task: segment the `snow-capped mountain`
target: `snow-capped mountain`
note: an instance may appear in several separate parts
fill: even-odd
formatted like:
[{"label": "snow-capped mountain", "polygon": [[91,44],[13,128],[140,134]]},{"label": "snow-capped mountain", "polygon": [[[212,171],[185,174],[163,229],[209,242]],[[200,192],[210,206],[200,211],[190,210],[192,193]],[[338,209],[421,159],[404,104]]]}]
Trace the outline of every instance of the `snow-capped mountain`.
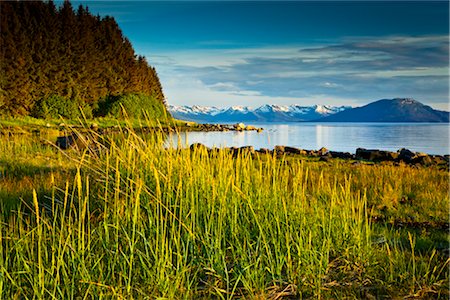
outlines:
[{"label": "snow-capped mountain", "polygon": [[267,104],[254,109],[246,106],[234,106],[227,108],[223,108],[200,106],[175,106],[169,105],[169,110],[173,117],[178,119],[199,122],[274,122],[281,122],[310,121],[329,116],[347,109],[352,108],[347,106],[338,106],[319,105],[309,106],[293,105],[285,106]]}]

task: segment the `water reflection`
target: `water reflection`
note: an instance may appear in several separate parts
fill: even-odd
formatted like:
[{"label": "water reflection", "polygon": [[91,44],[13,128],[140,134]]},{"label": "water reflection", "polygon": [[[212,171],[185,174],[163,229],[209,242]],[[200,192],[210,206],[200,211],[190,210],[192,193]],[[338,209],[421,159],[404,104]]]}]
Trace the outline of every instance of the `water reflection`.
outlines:
[{"label": "water reflection", "polygon": [[434,154],[449,154],[449,124],[431,124],[361,123],[334,123],[320,124],[316,123],[262,124],[253,124],[266,130],[260,133],[254,131],[244,132],[197,132],[181,133],[179,137],[175,135],[171,135],[165,145],[178,145],[179,141],[183,147],[195,143],[201,143],[211,147],[238,147],[252,145],[257,149],[262,148],[273,149],[275,145],[281,145],[297,147],[305,149],[317,149],[324,147],[336,151],[342,151],[355,152],[356,148],[361,147],[371,149],[379,149],[395,151],[401,148],[407,148],[412,150]]}]

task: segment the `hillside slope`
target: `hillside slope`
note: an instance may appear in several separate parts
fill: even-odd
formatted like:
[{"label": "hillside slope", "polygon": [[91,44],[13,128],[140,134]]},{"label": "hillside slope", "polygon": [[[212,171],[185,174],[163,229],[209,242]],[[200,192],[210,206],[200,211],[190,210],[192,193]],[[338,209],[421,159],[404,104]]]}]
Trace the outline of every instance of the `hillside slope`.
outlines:
[{"label": "hillside slope", "polygon": [[413,99],[405,98],[397,98],[395,99],[384,99],[373,102],[364,106],[343,111],[317,120],[321,122],[449,122],[449,112],[436,110]]}]

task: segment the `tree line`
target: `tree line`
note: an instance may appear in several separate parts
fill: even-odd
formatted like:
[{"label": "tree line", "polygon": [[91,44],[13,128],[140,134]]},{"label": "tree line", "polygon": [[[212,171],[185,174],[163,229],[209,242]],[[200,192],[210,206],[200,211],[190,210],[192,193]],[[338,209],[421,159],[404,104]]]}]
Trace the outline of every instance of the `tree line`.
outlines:
[{"label": "tree line", "polygon": [[0,115],[15,116],[24,116],[51,117],[73,113],[73,108],[81,107],[87,116],[105,115],[112,102],[120,101],[121,97],[145,99],[153,103],[164,104],[164,97],[161,85],[155,69],[149,65],[144,57],[136,55],[130,42],[123,34],[114,18],[109,16],[103,17],[92,15],[87,7],[80,5],[76,11],[70,2],[66,1],[58,7],[51,1],[0,1],[0,47],[1,51],[0,72]]}]

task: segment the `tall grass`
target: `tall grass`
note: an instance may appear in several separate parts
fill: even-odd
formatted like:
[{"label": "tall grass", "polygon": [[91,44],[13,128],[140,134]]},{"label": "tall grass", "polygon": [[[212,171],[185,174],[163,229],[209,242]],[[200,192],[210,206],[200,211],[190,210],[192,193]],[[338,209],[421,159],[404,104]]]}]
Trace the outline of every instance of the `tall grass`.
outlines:
[{"label": "tall grass", "polygon": [[51,184],[50,203],[45,208],[35,192],[32,197],[32,212],[2,213],[0,236],[0,294],[8,298],[48,298],[58,299],[114,297],[121,298],[221,298],[264,298],[279,299],[283,297],[312,298],[423,296],[448,297],[448,257],[435,249],[421,252],[415,249],[417,236],[412,230],[403,243],[398,230],[373,224],[372,217],[377,207],[392,214],[403,208],[394,202],[407,193],[416,199],[409,209],[419,218],[425,218],[419,210],[424,209],[442,221],[448,207],[448,173],[436,170],[418,170],[403,166],[353,166],[336,161],[330,164],[242,152],[236,157],[226,149],[208,152],[204,149],[164,149],[162,135],[138,135],[129,129],[123,138],[108,140],[108,150],[73,152],[71,157],[77,160],[71,178],[64,185]]}]

